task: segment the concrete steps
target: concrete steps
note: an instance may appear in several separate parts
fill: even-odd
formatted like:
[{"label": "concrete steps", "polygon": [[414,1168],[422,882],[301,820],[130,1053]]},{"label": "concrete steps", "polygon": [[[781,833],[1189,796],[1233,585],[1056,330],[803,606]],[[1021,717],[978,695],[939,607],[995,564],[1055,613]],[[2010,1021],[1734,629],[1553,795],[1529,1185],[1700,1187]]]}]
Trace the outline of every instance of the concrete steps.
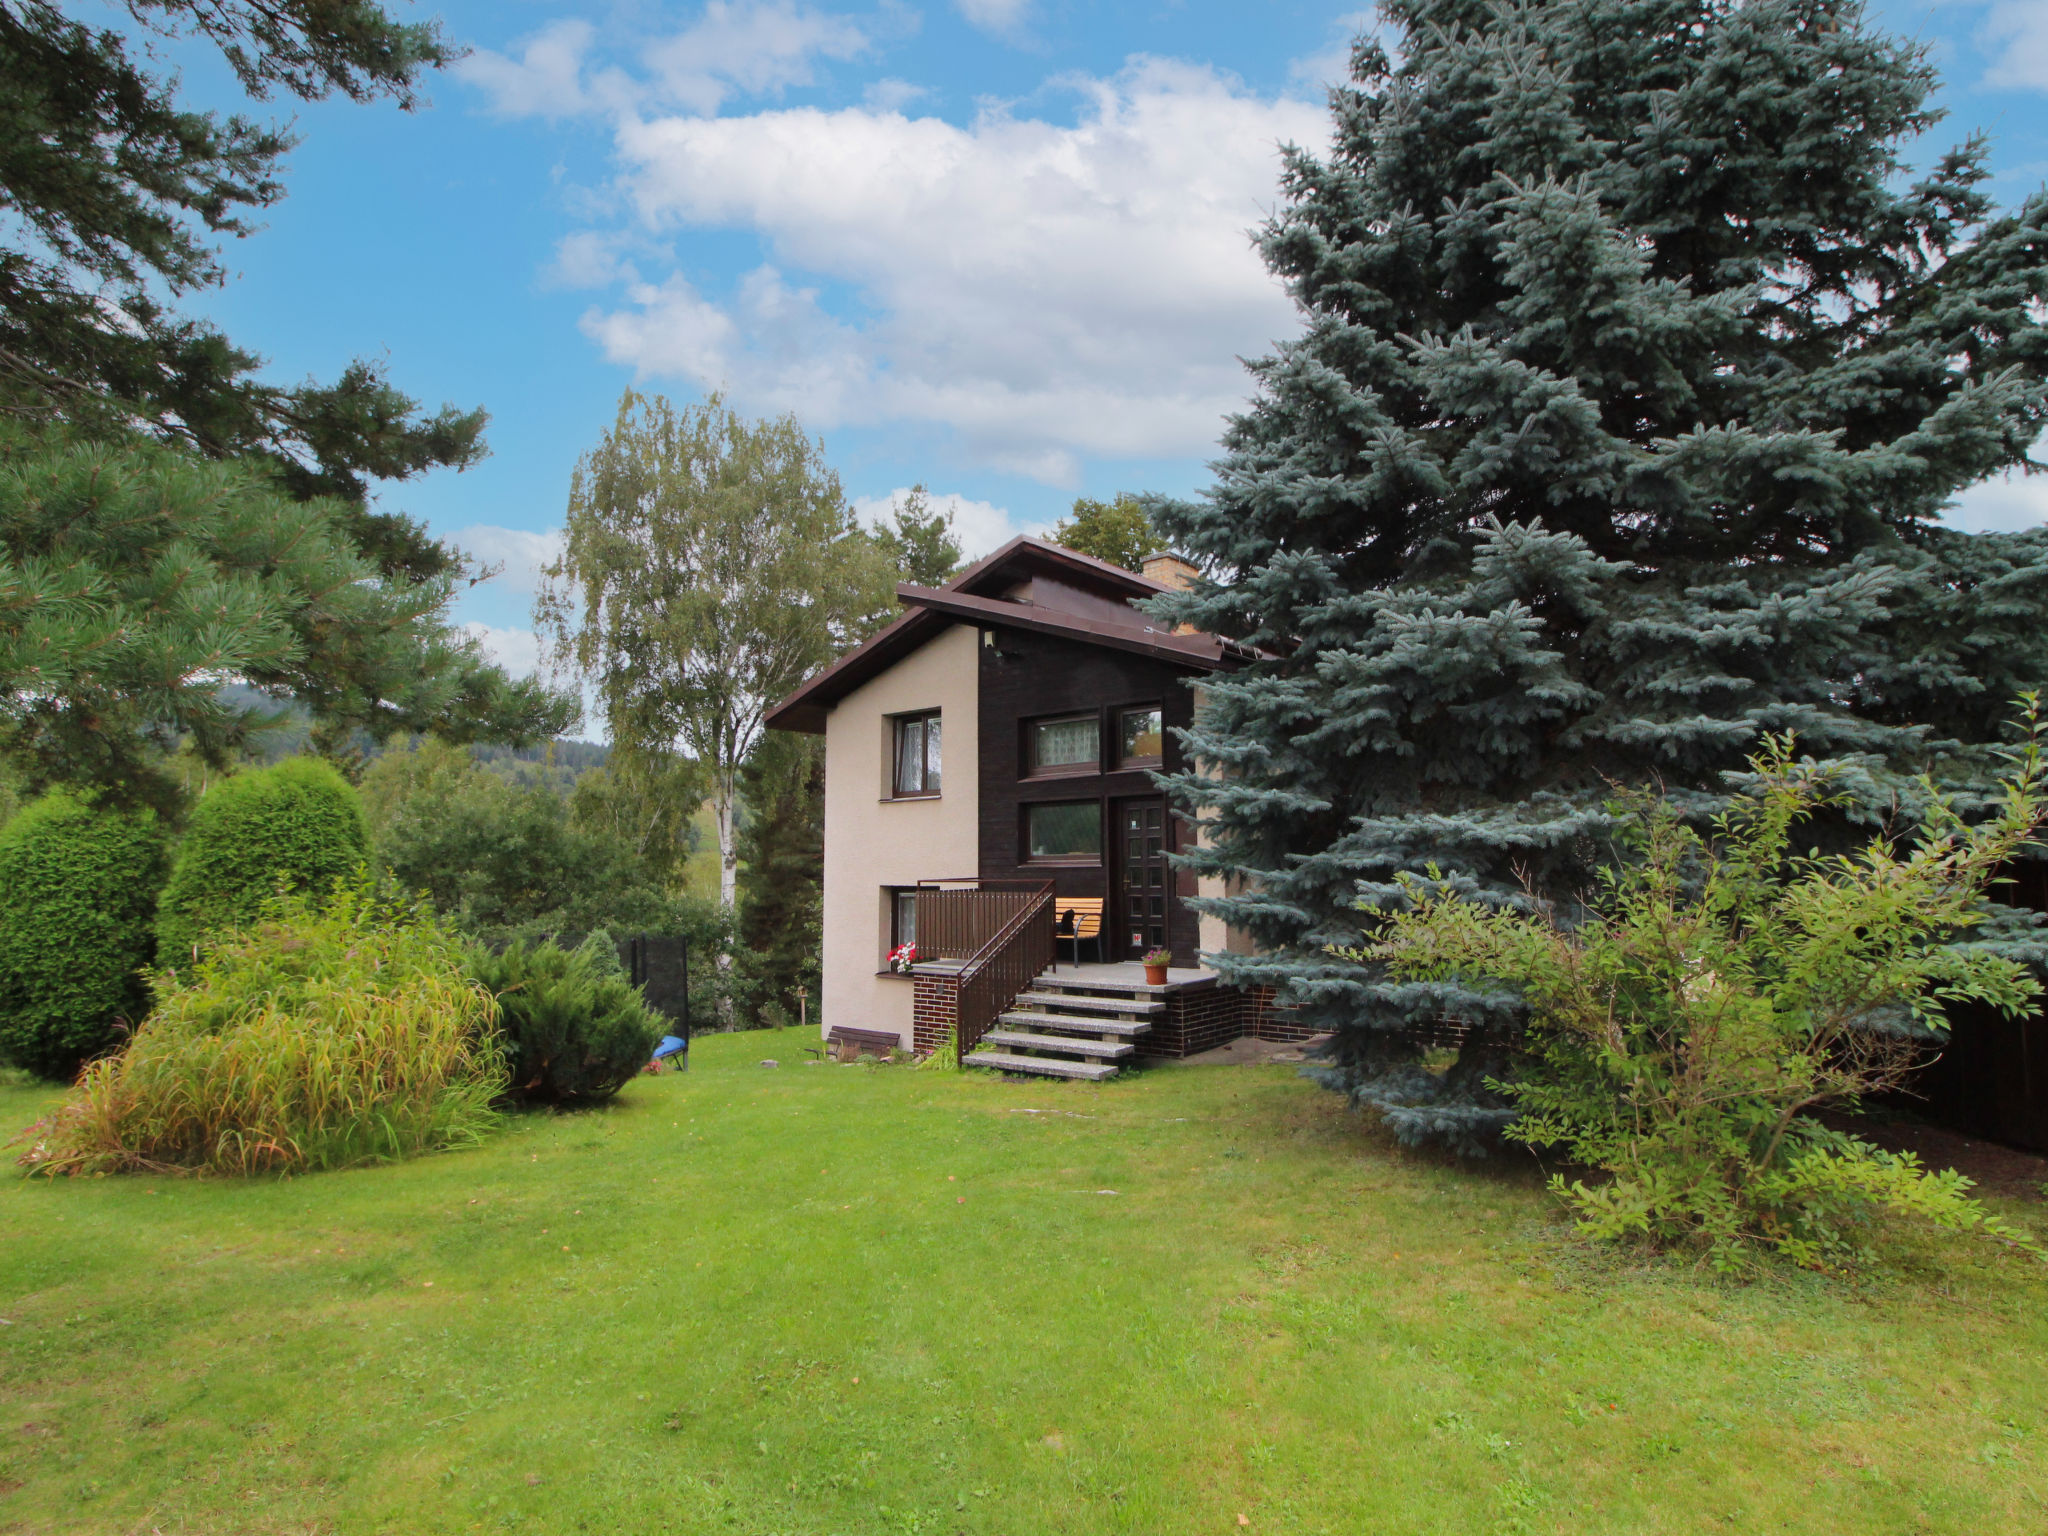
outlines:
[{"label": "concrete steps", "polygon": [[983,1036],[983,1046],[1072,1054],[1097,1059],[1116,1059],[1132,1055],[1137,1048],[1127,1041],[1111,1041],[1003,1030],[994,1030]]},{"label": "concrete steps", "polygon": [[1022,1074],[1099,1082],[1118,1075],[1118,1062],[1136,1053],[1135,1039],[1151,1030],[1153,1021],[1166,1015],[1165,988],[1110,980],[1092,982],[1046,973],[1018,996],[977,1048],[963,1059],[963,1064]]},{"label": "concrete steps", "polygon": [[1034,1011],[1011,1010],[1001,1015],[1001,1023],[1007,1026],[1038,1030],[1083,1031],[1094,1036],[1109,1035],[1131,1037],[1147,1033],[1152,1027],[1148,1021],[1089,1017]]},{"label": "concrete steps", "polygon": [[1018,995],[1013,1005],[1028,1008],[1063,1009],[1085,1014],[1130,1015],[1142,1017],[1162,1017],[1168,1007],[1164,1002],[1124,995],[1103,995],[1066,991],[1042,990],[1040,982],[1034,982],[1033,989]]},{"label": "concrete steps", "polygon": [[1024,1055],[978,1050],[963,1058],[962,1064],[1024,1074],[1091,1081],[1102,1081],[1117,1076],[1118,1069],[1114,1064],[1041,1055]]}]

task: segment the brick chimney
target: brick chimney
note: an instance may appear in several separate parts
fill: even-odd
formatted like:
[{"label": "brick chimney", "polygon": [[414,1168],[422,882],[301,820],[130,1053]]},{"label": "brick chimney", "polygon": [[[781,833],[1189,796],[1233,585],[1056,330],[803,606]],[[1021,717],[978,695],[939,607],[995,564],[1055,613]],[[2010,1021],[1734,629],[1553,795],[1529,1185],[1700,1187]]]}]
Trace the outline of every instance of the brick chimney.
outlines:
[{"label": "brick chimney", "polygon": [[1191,587],[1198,572],[1193,564],[1177,554],[1169,551],[1148,557],[1143,564],[1142,575],[1171,589],[1184,590]]}]

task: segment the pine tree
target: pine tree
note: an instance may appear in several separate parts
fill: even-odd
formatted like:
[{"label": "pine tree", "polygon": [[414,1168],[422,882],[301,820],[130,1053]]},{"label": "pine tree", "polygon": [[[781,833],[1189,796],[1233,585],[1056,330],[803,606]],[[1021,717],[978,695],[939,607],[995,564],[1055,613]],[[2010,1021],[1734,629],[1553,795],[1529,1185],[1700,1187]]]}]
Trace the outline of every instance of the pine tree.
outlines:
[{"label": "pine tree", "polygon": [[872,537],[904,582],[933,587],[941,586],[957,572],[962,562],[962,548],[953,528],[953,512],[945,507],[933,508],[924,485],[914,485],[900,501],[892,504],[890,521],[877,527]]},{"label": "pine tree", "polygon": [[[1238,981],[1275,984],[1306,1021],[1337,1030],[1329,1081],[1384,1112],[1400,1135],[1478,1148],[1511,1113],[1484,1082],[1510,1067],[1508,1005],[1449,983],[1395,983],[1326,947],[1359,941],[1364,906],[1400,900],[1395,873],[1434,865],[1477,900],[1512,901],[1524,885],[1569,899],[1605,855],[1611,785],[1658,783],[1699,811],[1724,794],[1765,731],[1796,731],[1803,751],[1849,764],[1863,822],[1919,804],[1919,772],[1964,788],[1983,781],[2011,697],[2048,674],[2048,533],[1962,535],[1936,521],[1957,490],[2026,459],[2048,419],[2048,194],[1999,214],[1982,191],[1988,146],[1973,138],[1909,181],[1900,153],[1935,117],[1923,51],[1871,30],[1854,0],[1392,0],[1401,61],[1362,41],[1325,155],[1288,151],[1282,208],[1261,234],[1262,253],[1303,311],[1304,332],[1253,366],[1258,396],[1227,429],[1217,485],[1200,500],[1155,506],[1162,529],[1211,579],[1157,604],[1160,615],[1247,640],[1269,654],[1232,679],[1213,681],[1192,741],[1214,778],[1183,777],[1175,789],[1216,831],[1196,867],[1241,878],[1215,909],[1271,948],[1264,958],[1220,961]],[[1447,1018],[1470,1026],[1448,1073],[1424,1071],[1418,1028]]]},{"label": "pine tree", "polygon": [[796,992],[808,995],[810,1018],[818,1017],[821,978],[824,757],[821,738],[776,730],[765,735],[751,754],[741,777],[747,817],[741,833],[736,976],[745,1008],[763,1025],[796,1012],[792,1005]]},{"label": "pine tree", "polygon": [[[88,785],[116,800],[176,809],[184,798],[164,749],[182,740],[202,761],[217,768],[250,749],[256,733],[279,717],[270,698],[290,696],[311,710],[317,738],[436,729],[458,740],[546,738],[573,718],[575,704],[531,680],[511,680],[447,625],[451,577],[413,581],[383,573],[352,540],[347,505],[329,498],[294,500],[248,461],[214,463],[150,442],[55,445],[0,421],[0,748],[32,789],[54,784]],[[222,677],[239,677],[268,693],[223,690]]]},{"label": "pine tree", "polygon": [[251,215],[284,195],[279,163],[295,142],[288,131],[240,117],[195,111],[178,99],[177,81],[149,68],[162,36],[195,38],[217,47],[249,95],[262,100],[276,87],[307,101],[338,93],[360,102],[386,96],[416,106],[419,75],[456,57],[433,23],[397,22],[372,0],[129,0],[127,18],[139,36],[124,35],[105,7],[8,0],[0,6],[0,206],[12,216],[0,238],[0,411],[34,420],[59,420],[98,433],[136,427],[212,458],[251,456],[267,463],[294,496],[336,495],[348,501],[354,539],[390,574],[420,579],[461,571],[463,559],[403,514],[370,511],[366,499],[371,480],[407,478],[439,465],[466,466],[483,457],[484,412],[446,406],[430,416],[387,381],[381,362],[354,362],[331,384],[274,385],[254,376],[261,361],[206,322],[178,314],[173,300],[225,281],[227,270],[213,241],[252,232]]}]

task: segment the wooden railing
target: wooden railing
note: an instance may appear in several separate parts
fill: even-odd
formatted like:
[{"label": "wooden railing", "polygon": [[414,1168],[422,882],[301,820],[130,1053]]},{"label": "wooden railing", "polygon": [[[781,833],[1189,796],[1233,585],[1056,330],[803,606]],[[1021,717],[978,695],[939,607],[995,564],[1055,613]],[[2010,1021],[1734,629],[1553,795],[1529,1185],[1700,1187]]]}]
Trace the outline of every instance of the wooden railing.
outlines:
[{"label": "wooden railing", "polygon": [[1011,880],[984,881],[970,877],[961,879],[920,881],[915,891],[917,952],[920,960],[970,961],[1000,932],[1051,888],[1048,883]]},{"label": "wooden railing", "polygon": [[1009,1006],[1037,977],[1056,962],[1054,886],[1049,882],[1039,887],[963,967],[958,977],[955,1034],[958,1060],[964,1061]]}]

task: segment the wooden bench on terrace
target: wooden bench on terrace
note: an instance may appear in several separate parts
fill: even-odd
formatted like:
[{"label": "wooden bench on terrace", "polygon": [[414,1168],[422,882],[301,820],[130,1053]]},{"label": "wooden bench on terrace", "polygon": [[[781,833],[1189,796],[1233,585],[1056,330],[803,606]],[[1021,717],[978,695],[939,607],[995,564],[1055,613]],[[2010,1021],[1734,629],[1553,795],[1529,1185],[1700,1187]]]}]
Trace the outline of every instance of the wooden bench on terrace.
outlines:
[{"label": "wooden bench on terrace", "polygon": [[1056,915],[1055,942],[1070,939],[1074,945],[1074,964],[1080,964],[1080,943],[1094,942],[1099,960],[1103,958],[1102,922],[1104,899],[1100,897],[1055,897],[1054,906]]}]

